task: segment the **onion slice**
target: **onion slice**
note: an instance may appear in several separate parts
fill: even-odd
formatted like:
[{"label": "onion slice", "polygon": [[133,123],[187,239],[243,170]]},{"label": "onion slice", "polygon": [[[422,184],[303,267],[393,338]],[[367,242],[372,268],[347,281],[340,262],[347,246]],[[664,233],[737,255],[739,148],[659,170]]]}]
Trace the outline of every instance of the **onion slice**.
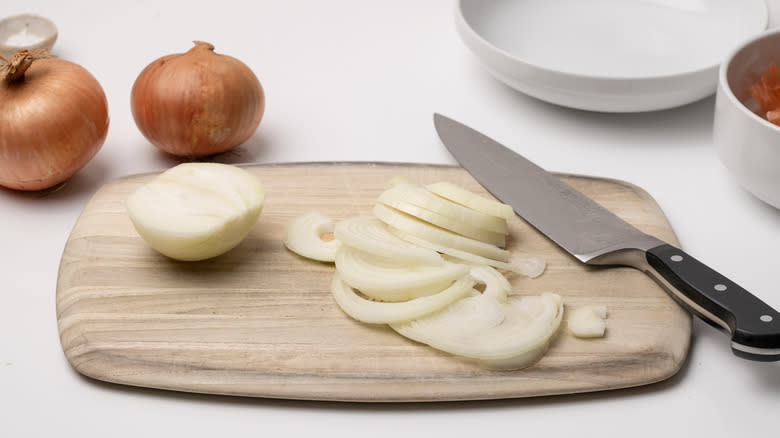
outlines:
[{"label": "onion slice", "polygon": [[423,187],[413,184],[398,183],[380,195],[380,200],[384,198],[390,198],[406,202],[461,222],[470,223],[477,227],[498,233],[504,234],[508,233],[508,227],[505,219],[486,214],[472,209],[435,195]]},{"label": "onion slice", "polygon": [[441,311],[408,322],[390,324],[393,329],[404,336],[442,351],[457,355],[479,360],[481,365],[489,368],[518,369],[531,365],[545,353],[552,338],[560,325],[563,313],[561,297],[555,294],[547,293],[537,297],[510,296],[506,303],[499,302],[494,297],[483,294],[469,296],[453,303]]},{"label": "onion slice", "polygon": [[482,212],[489,215],[499,217],[508,220],[514,217],[514,211],[509,205],[480,196],[461,187],[448,182],[438,182],[426,186],[427,189],[438,196],[452,201],[474,210]]},{"label": "onion slice", "polygon": [[286,247],[297,254],[315,260],[327,262],[334,262],[336,254],[342,244],[338,239],[328,240],[323,240],[323,235],[334,232],[334,225],[331,219],[318,211],[312,211],[308,213],[298,217],[288,224],[283,238],[283,242]]},{"label": "onion slice", "polygon": [[429,210],[407,202],[395,196],[391,195],[392,191],[387,191],[379,196],[378,202],[410,215],[421,220],[464,236],[501,247],[506,246],[506,235],[501,233],[490,231],[475,225],[445,216],[435,211]]},{"label": "onion slice", "polygon": [[335,237],[346,245],[375,256],[407,261],[409,263],[418,263],[432,265],[442,265],[442,258],[435,250],[427,249],[401,239],[390,232],[385,224],[374,217],[366,216],[346,219],[341,221],[336,224],[334,232]]},{"label": "onion slice", "polygon": [[373,213],[377,218],[391,227],[440,245],[479,255],[488,258],[505,262],[509,260],[509,252],[494,245],[459,235],[419,220],[402,212],[379,203],[374,206]]},{"label": "onion slice", "polygon": [[444,262],[439,266],[412,264],[401,262],[396,262],[365,253],[345,245],[338,251],[335,261],[337,271],[346,283],[373,299],[392,302],[403,301],[437,293],[459,278],[468,273],[469,267],[458,263]]},{"label": "onion slice", "polygon": [[486,265],[524,275],[531,278],[535,278],[541,275],[546,268],[546,263],[543,258],[536,256],[522,256],[514,255],[510,256],[509,262],[504,262],[492,259],[457,249],[434,243],[397,229],[390,228],[390,231],[399,237],[411,243],[440,252],[456,259],[466,262],[479,265]]},{"label": "onion slice", "polygon": [[333,277],[331,284],[331,292],[340,308],[351,317],[359,321],[377,324],[396,323],[422,317],[441,309],[469,294],[476,282],[471,276],[466,275],[458,279],[448,287],[433,295],[418,298],[403,302],[392,303],[371,301],[358,295],[351,286],[342,280],[337,272]]}]

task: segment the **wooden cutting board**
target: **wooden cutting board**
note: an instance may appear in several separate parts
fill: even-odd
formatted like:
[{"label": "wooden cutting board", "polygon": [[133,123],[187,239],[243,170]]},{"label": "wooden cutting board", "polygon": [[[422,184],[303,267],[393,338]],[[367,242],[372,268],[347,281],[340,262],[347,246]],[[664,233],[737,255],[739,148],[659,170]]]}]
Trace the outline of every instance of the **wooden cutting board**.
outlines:
[{"label": "wooden cutting board", "polygon": [[[589,340],[578,339],[561,330],[544,359],[521,371],[491,371],[401,337],[386,326],[361,324],[343,315],[328,291],[333,265],[311,261],[285,250],[280,238],[288,221],[315,208],[336,220],[357,215],[369,215],[375,199],[394,175],[407,175],[423,183],[449,181],[488,195],[463,168],[447,166],[357,163],[309,163],[305,164],[255,165],[245,168],[262,179],[268,193],[262,215],[247,239],[231,252],[203,262],[176,262],[151,250],[136,233],[125,212],[125,198],[139,186],[156,176],[152,174],[129,176],[108,183],[93,196],[76,223],[63,251],[56,292],[57,317],[63,351],[74,368],[88,377],[121,384],[193,392],[296,399],[358,401],[427,401],[493,399],[597,391],[641,385],[666,379],[678,371],[688,352],[692,320],[664,291],[641,272],[625,267],[590,267],[581,264],[517,217],[510,221],[509,250],[546,257],[547,273],[536,279],[509,277],[517,294],[535,295],[548,290],[561,295],[568,310],[587,304],[606,304],[609,311],[607,337]],[[674,244],[679,244],[662,211],[646,192],[625,182],[567,175],[564,180],[642,230]]]}]

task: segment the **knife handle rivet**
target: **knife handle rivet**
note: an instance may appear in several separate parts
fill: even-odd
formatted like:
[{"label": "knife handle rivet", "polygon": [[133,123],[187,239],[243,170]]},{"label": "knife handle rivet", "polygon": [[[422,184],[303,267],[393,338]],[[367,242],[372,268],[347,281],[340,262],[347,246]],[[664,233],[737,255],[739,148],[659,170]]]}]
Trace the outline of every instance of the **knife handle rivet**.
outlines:
[{"label": "knife handle rivet", "polygon": [[759,319],[763,322],[771,322],[773,319],[774,318],[770,315],[761,315]]},{"label": "knife handle rivet", "polygon": [[725,291],[727,290],[727,286],[722,284],[716,284],[714,287],[715,290],[721,292]]},{"label": "knife handle rivet", "polygon": [[680,255],[674,255],[670,257],[671,260],[675,262],[679,262],[683,260],[683,257]]}]

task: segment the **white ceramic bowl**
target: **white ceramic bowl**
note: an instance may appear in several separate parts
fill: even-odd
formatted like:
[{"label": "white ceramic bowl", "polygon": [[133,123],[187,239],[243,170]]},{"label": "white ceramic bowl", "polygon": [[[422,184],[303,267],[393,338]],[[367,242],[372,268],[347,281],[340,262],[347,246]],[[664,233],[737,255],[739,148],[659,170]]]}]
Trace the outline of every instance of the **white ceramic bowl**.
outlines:
[{"label": "white ceramic bowl", "polygon": [[36,15],[28,14],[24,14],[3,18],[0,22],[0,56],[8,59],[21,49],[33,50],[38,49],[44,49],[51,50],[58,36],[58,32],[54,23],[47,19]]},{"label": "white ceramic bowl", "polygon": [[465,44],[494,76],[511,87],[539,99],[568,107],[605,112],[636,112],[670,108],[698,100],[715,92],[718,67],[729,48],[738,42],[766,29],[768,14],[765,0],[655,0],[637,1],[615,0],[459,0],[456,9],[456,27]]},{"label": "white ceramic bowl", "polygon": [[742,43],[727,56],[720,69],[716,101],[713,134],[714,145],[722,162],[744,188],[760,199],[775,207],[780,209],[780,127],[769,122],[761,115],[757,104],[752,98],[749,91],[750,86],[757,82],[772,61],[780,67],[780,29],[772,29]]}]

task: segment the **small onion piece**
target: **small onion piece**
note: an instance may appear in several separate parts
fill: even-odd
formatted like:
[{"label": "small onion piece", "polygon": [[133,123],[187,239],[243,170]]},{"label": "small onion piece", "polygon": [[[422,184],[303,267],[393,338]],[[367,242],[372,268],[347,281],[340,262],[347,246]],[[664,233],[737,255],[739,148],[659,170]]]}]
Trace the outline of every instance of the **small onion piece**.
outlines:
[{"label": "small onion piece", "polygon": [[68,179],[85,166],[98,153],[106,138],[109,124],[108,105],[103,89],[95,78],[81,66],[65,60],[50,57],[46,51],[28,51],[22,50],[0,67],[0,185],[17,190],[40,190],[50,188]]},{"label": "small onion piece", "polygon": [[331,240],[323,240],[323,236],[334,231],[334,226],[333,221],[328,217],[318,211],[313,211],[296,218],[288,225],[283,238],[283,242],[286,247],[297,254],[318,261],[331,262],[335,261],[336,254],[342,244],[340,240],[335,239]]},{"label": "small onion piece", "polygon": [[164,56],[150,63],[138,76],[131,91],[131,106],[134,119],[142,134],[156,147],[171,154],[184,157],[203,157],[231,150],[248,140],[259,126],[265,109],[265,94],[260,82],[250,68],[239,60],[230,56],[215,53],[213,45],[195,40],[195,46],[185,53]]},{"label": "small onion piece", "polygon": [[604,336],[606,329],[607,306],[601,305],[587,305],[576,309],[572,311],[567,319],[567,326],[570,333],[579,338],[595,338]]},{"label": "small onion piece", "polygon": [[336,273],[333,277],[331,284],[331,291],[334,298],[341,309],[351,317],[361,322],[377,324],[392,323],[397,323],[416,319],[437,311],[462,298],[470,293],[476,281],[468,274],[460,278],[447,287],[435,294],[402,302],[377,302],[361,297]]}]

